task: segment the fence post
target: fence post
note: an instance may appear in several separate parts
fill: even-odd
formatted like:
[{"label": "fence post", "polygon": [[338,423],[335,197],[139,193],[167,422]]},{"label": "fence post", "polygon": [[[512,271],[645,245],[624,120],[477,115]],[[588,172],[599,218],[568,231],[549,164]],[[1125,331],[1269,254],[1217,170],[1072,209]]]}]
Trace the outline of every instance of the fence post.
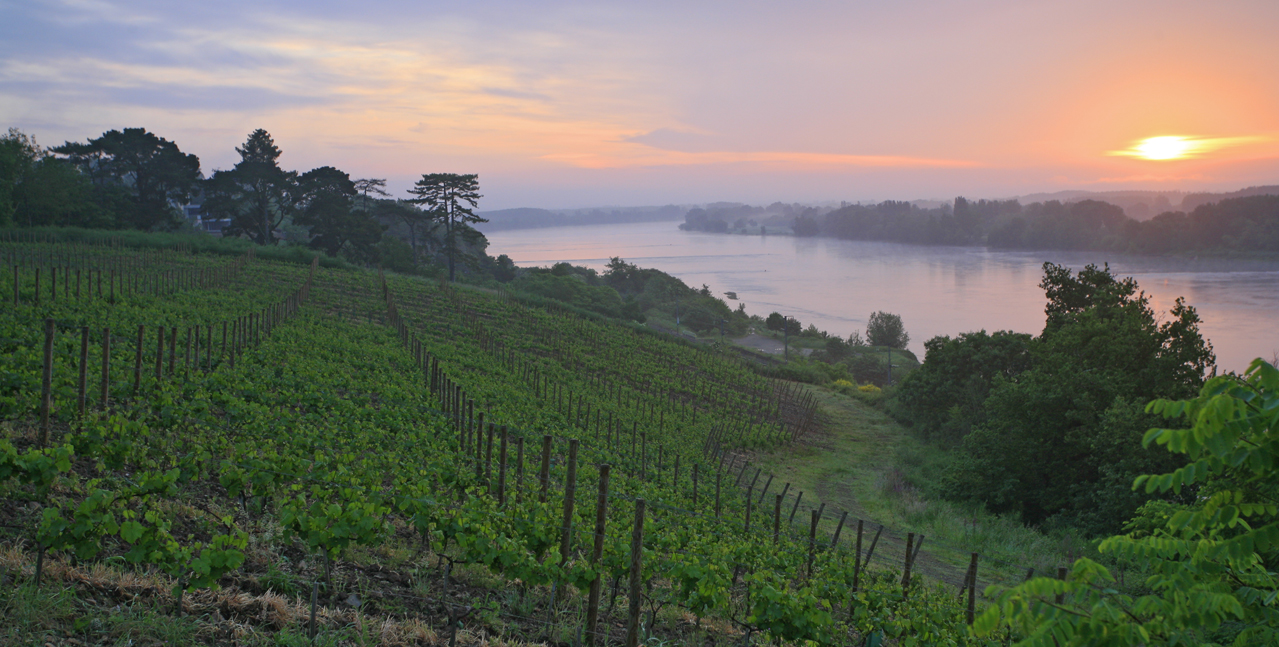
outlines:
[{"label": "fence post", "polygon": [[719,518],[721,514],[721,486],[723,473],[721,469],[717,474],[715,485],[715,514],[716,518]]},{"label": "fence post", "polygon": [[549,483],[550,456],[551,452],[552,437],[544,434],[543,439],[539,477],[541,486],[540,501],[545,503],[548,497]]},{"label": "fence post", "polygon": [[520,436],[515,439],[516,449],[516,480],[514,489],[516,493],[517,500],[523,501],[524,452],[524,438]]},{"label": "fence post", "polygon": [[796,513],[799,505],[802,500],[804,492],[800,491],[794,504],[791,512],[788,518],[788,524],[793,524],[793,520]]},{"label": "fence post", "polygon": [[81,343],[79,365],[79,373],[77,397],[77,406],[78,414],[82,419],[85,414],[87,395],[87,365],[89,334],[89,330],[88,326],[83,326],[81,332]]},{"label": "fence post", "polygon": [[168,373],[170,379],[173,379],[175,374],[176,358],[176,340],[178,336],[178,326],[173,326],[170,331],[169,342],[169,350]]},{"label": "fence post", "polygon": [[968,577],[968,596],[966,614],[967,624],[972,625],[974,621],[975,611],[975,590],[977,578],[978,561],[979,557],[978,553],[973,552],[971,555]]},{"label": "fence post", "polygon": [[498,501],[499,507],[504,507],[506,500],[506,482],[507,466],[508,444],[508,434],[507,425],[502,425],[500,432],[499,463],[498,486]]},{"label": "fence post", "polygon": [[109,382],[110,372],[109,367],[111,340],[111,333],[110,328],[104,327],[103,331],[101,377],[100,375],[101,384],[100,387],[101,391],[99,409],[105,411],[109,403]]},{"label": "fence post", "polygon": [[155,363],[155,376],[156,386],[158,390],[162,377],[164,352],[165,348],[165,326],[157,326],[157,351]]},{"label": "fence post", "polygon": [[486,485],[486,490],[491,496],[492,490],[492,465],[493,445],[496,425],[490,422],[488,425],[485,455],[484,480]]},{"label": "fence post", "polygon": [[699,464],[695,463],[692,468],[691,474],[692,488],[692,504],[695,510],[698,502]]},{"label": "fence post", "polygon": [[[608,483],[611,467],[607,464],[600,464],[599,469],[599,480],[593,548],[591,558],[591,566],[597,564],[602,557],[607,510]],[[603,577],[603,573],[597,573],[590,586],[586,620],[586,647],[593,647],[596,643],[599,606]]]},{"label": "fence post", "polygon": [[628,593],[628,615],[627,630],[624,647],[637,647],[639,642],[639,626],[641,607],[642,561],[643,531],[645,508],[645,499],[640,498],[635,501],[635,517],[632,535],[631,550],[630,575]]},{"label": "fence post", "polygon": [[878,541],[885,527],[881,524],[875,535],[867,552],[866,557],[863,563],[864,568],[868,566]]},{"label": "fence post", "polygon": [[910,560],[912,565],[913,566],[920,551],[924,542],[925,535],[921,534],[918,537],[914,547],[914,549],[910,556]]},{"label": "fence post", "polygon": [[566,564],[568,560],[571,538],[577,470],[578,439],[571,439],[569,443],[569,452],[563,510],[563,519],[560,550],[561,564]]},{"label": "fence post", "polygon": [[145,326],[139,323],[136,347],[136,353],[134,371],[134,385],[133,390],[135,397],[140,388],[141,376],[141,368],[143,357],[143,350]]},{"label": "fence post", "polygon": [[848,511],[844,511],[842,514],[831,543],[831,549],[837,547],[841,532],[848,515]]},{"label": "fence post", "polygon": [[764,488],[762,489],[761,494],[759,501],[762,504],[764,497],[770,488],[775,476],[775,475],[770,473],[768,479]]},{"label": "fence post", "polygon": [[857,535],[855,547],[855,561],[853,591],[857,591],[859,584],[859,578],[863,563],[861,556],[864,520],[859,519],[857,525]]},{"label": "fence post", "polygon": [[816,532],[821,516],[819,510],[811,510],[811,522],[809,536],[809,540],[807,570],[808,577],[811,578],[813,574],[813,569],[816,547]]},{"label": "fence post", "polygon": [[39,448],[47,447],[50,425],[50,414],[52,395],[51,387],[53,363],[53,351],[55,332],[55,321],[51,318],[45,318],[45,336],[43,354],[42,394],[41,403],[41,421],[39,435]]},{"label": "fence post", "polygon": [[780,525],[780,516],[782,499],[782,495],[775,495],[775,502],[773,532],[773,542],[775,545],[779,543]]},{"label": "fence post", "polygon": [[909,587],[911,571],[911,565],[915,534],[913,533],[908,533],[904,562],[904,568],[901,583],[903,590],[903,599],[907,599],[909,592]]},{"label": "fence post", "polygon": [[474,428],[467,434],[473,435],[476,482],[483,480],[483,450],[484,444],[483,439],[483,435],[485,427],[484,422],[484,412],[480,412],[476,425],[470,425]]}]

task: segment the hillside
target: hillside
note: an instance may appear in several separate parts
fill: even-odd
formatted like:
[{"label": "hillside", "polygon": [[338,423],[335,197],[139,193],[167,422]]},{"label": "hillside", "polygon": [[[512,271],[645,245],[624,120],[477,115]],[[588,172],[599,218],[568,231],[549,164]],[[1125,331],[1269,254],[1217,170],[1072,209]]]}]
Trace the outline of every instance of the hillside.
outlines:
[{"label": "hillside", "polygon": [[[465,642],[494,634],[515,642],[571,642],[597,608],[601,642],[621,642],[628,628],[682,644],[758,632],[785,641],[841,642],[848,636],[921,630],[963,636],[964,603],[916,575],[905,599],[899,569],[840,510],[805,508],[747,463],[746,448],[780,447],[816,432],[815,400],[795,385],[762,378],[741,360],[632,328],[523,305],[510,297],[405,277],[240,256],[196,254],[183,245],[141,251],[107,237],[87,244],[9,240],[0,251],[15,271],[13,305],[0,316],[3,343],[1,563],[20,588],[5,588],[5,642],[52,641],[289,644],[313,629],[331,643],[440,644],[458,626]],[[643,557],[632,577],[632,536],[641,510]],[[50,363],[47,407],[42,394],[46,341]],[[591,533],[601,501],[603,534]],[[783,504],[792,506],[791,523],[779,524]]]}]

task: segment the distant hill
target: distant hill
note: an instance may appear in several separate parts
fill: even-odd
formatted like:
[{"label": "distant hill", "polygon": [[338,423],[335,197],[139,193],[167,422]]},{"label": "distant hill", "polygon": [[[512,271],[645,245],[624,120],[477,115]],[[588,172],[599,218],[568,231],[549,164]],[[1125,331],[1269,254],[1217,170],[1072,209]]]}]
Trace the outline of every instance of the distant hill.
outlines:
[{"label": "distant hill", "polygon": [[1224,199],[1262,195],[1279,195],[1279,185],[1249,187],[1238,191],[1223,193],[1188,193],[1182,201],[1178,210],[1189,213],[1199,206],[1207,203],[1218,202]]},{"label": "distant hill", "polygon": [[574,210],[550,210],[535,208],[518,208],[480,212],[480,216],[490,221],[476,226],[479,231],[486,232],[517,229],[643,222],[668,221],[681,221],[688,209],[680,206],[669,205],[665,206],[584,209]]}]

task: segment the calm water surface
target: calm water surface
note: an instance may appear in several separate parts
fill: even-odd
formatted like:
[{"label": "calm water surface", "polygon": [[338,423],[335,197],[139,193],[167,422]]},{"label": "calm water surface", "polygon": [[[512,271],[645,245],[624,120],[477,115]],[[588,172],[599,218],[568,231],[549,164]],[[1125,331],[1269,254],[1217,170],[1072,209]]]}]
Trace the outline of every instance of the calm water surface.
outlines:
[{"label": "calm water surface", "polygon": [[674,222],[661,222],[501,231],[489,234],[490,255],[507,254],[521,266],[544,266],[563,261],[603,270],[610,257],[617,256],[643,267],[653,267],[678,277],[694,288],[706,284],[719,296],[733,290],[751,314],[766,315],[775,310],[842,336],[864,329],[867,317],[877,309],[901,315],[911,338],[910,349],[922,358],[923,342],[931,337],[984,329],[1039,333],[1043,327],[1045,298],[1039,286],[1042,263],[1049,261],[1078,269],[1090,263],[1108,263],[1115,274],[1134,277],[1152,299],[1152,305],[1165,316],[1177,296],[1184,296],[1203,318],[1202,332],[1213,344],[1221,370],[1242,371],[1254,357],[1271,358],[1279,346],[1279,261],[1233,261],[1217,259],[1164,259],[1099,252],[1012,252],[973,247],[939,247],[827,239],[743,236],[680,231]]}]

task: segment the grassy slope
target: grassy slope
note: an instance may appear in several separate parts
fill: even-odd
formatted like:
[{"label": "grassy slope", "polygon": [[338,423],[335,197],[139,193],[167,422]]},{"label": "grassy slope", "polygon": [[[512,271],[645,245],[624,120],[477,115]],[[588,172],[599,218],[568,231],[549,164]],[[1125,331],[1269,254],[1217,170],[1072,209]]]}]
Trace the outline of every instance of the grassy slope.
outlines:
[{"label": "grassy slope", "polygon": [[819,399],[824,430],[800,443],[757,455],[753,460],[781,482],[804,492],[804,503],[848,510],[851,518],[863,518],[888,527],[886,551],[876,550],[876,562],[880,553],[893,560],[904,551],[898,545],[907,532],[923,533],[927,538],[920,565],[925,573],[952,583],[960,581],[971,551],[982,554],[982,584],[1018,581],[1031,566],[1040,574],[1068,562],[1070,555],[1080,552],[1080,541],[1069,537],[1050,537],[1008,519],[946,501],[928,499],[912,482],[936,476],[937,450],[923,445],[882,411],[854,398],[819,387],[805,386]]}]

